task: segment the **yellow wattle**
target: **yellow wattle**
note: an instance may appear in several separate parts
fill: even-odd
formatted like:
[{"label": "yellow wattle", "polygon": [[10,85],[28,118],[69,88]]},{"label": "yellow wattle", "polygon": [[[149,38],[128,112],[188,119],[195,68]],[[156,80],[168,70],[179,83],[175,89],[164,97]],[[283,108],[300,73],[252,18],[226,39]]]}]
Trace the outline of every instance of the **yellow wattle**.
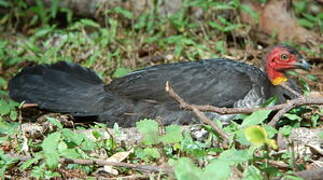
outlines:
[{"label": "yellow wattle", "polygon": [[272,84],[274,85],[278,85],[282,84],[282,83],[287,81],[288,79],[284,76],[278,76],[280,77],[276,77],[276,78],[272,80]]}]

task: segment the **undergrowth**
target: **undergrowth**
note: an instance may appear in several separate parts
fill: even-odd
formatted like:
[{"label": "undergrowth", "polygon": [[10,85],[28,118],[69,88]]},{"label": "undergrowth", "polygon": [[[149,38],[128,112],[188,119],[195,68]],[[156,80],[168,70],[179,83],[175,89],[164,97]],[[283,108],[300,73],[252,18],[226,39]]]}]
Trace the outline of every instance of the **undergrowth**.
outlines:
[{"label": "undergrowth", "polygon": [[[0,72],[0,176],[3,178],[16,175],[29,176],[39,179],[58,177],[64,177],[63,170],[68,171],[78,170],[83,177],[90,178],[100,169],[97,165],[62,164],[60,158],[84,159],[105,158],[121,152],[130,152],[126,158],[129,163],[160,165],[166,163],[174,167],[174,176],[178,179],[226,179],[233,174],[232,166],[241,171],[242,179],[267,179],[271,177],[284,175],[297,180],[289,174],[295,170],[303,170],[309,157],[304,157],[301,163],[295,162],[295,153],[287,151],[271,157],[277,146],[275,138],[279,132],[287,137],[295,127],[318,127],[322,125],[319,120],[323,110],[318,108],[299,107],[285,114],[283,122],[278,129],[266,125],[266,120],[271,111],[260,111],[244,117],[241,124],[235,123],[225,126],[216,121],[221,128],[232,136],[229,148],[218,147],[219,137],[209,126],[200,126],[205,132],[203,140],[198,139],[178,125],[160,126],[157,121],[146,119],[137,123],[136,128],[144,138],[136,145],[126,146],[109,138],[100,129],[112,128],[115,136],[122,136],[122,131],[118,126],[108,127],[103,124],[77,125],[68,128],[58,117],[45,117],[49,130],[44,131],[39,126],[41,133],[40,137],[27,136],[20,125],[30,121],[35,124],[35,119],[23,116],[21,105],[9,99],[7,90],[8,80],[23,67],[31,64],[52,63],[59,61],[69,61],[79,63],[96,71],[101,78],[108,82],[113,78],[120,77],[134,70],[149,65],[224,56],[244,57],[247,47],[256,47],[257,43],[250,40],[249,33],[249,25],[240,23],[238,11],[244,11],[257,20],[258,15],[247,6],[242,5],[239,0],[224,2],[190,0],[184,1],[184,8],[169,16],[159,14],[157,6],[137,16],[123,7],[115,7],[103,13],[100,22],[93,19],[74,16],[72,10],[59,7],[59,0],[53,0],[49,9],[39,0],[32,6],[21,0],[6,1],[0,0],[0,8],[5,8],[8,12],[0,15]],[[304,0],[294,2],[294,8],[300,24],[315,31],[322,31],[322,12],[315,16],[312,11],[313,4]],[[189,14],[192,7],[208,10],[198,19]],[[284,171],[269,163],[268,160],[280,161],[288,164]],[[122,175],[136,174],[140,172],[120,167],[116,170]],[[29,159],[22,161],[18,158],[8,156],[8,153],[29,155]],[[172,177],[162,174],[151,174],[151,178],[158,177],[165,179]],[[80,132],[89,128],[94,129],[91,133],[91,138],[86,134]],[[309,117],[304,118],[304,113],[312,112]],[[302,46],[307,53],[315,53]]]}]

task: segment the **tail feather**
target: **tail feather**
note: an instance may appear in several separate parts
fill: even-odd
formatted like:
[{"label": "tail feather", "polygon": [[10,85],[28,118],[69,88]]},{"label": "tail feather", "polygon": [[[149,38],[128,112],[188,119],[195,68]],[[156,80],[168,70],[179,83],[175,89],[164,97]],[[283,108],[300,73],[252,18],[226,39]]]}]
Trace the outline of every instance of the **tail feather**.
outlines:
[{"label": "tail feather", "polygon": [[66,112],[81,115],[96,115],[104,111],[104,102],[109,102],[113,98],[111,94],[107,93],[104,89],[104,85],[101,79],[91,69],[84,68],[79,65],[65,62],[60,62],[50,65],[39,65],[25,68],[15,77],[9,82],[9,94],[11,98],[19,102],[25,101],[27,103],[34,103],[38,104],[40,108],[58,112]]}]

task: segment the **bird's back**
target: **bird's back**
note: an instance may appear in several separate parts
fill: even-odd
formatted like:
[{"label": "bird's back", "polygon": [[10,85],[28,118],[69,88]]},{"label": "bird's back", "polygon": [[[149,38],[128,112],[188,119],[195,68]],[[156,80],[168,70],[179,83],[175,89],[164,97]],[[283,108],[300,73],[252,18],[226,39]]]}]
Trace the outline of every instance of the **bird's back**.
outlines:
[{"label": "bird's back", "polygon": [[[155,100],[161,103],[173,102],[165,91],[165,83],[168,81],[179,95],[183,97],[187,102],[197,104],[210,104],[221,107],[233,107],[234,103],[244,98],[253,88],[257,89],[257,95],[261,98],[269,98],[271,85],[266,77],[264,72],[254,66],[226,59],[210,59],[193,62],[186,62],[170,64],[165,64],[146,68],[131,73],[121,78],[113,80],[106,88],[107,90],[126,98],[137,100],[148,99]],[[258,89],[263,87],[263,90]]]}]

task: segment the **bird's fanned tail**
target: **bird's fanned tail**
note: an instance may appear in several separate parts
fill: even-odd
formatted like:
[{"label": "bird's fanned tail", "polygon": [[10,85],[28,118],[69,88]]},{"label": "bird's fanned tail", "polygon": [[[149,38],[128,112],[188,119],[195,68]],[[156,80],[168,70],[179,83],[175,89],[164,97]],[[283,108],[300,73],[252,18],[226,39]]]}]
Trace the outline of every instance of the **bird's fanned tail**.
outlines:
[{"label": "bird's fanned tail", "polygon": [[46,109],[51,111],[71,113],[75,115],[96,115],[103,111],[104,103],[114,100],[112,96],[104,90],[104,85],[101,79],[94,72],[89,69],[81,67],[80,65],[63,62],[50,65],[39,65],[25,68],[9,82],[9,94],[11,98],[19,102],[25,101],[27,103],[35,103],[42,109]]}]

